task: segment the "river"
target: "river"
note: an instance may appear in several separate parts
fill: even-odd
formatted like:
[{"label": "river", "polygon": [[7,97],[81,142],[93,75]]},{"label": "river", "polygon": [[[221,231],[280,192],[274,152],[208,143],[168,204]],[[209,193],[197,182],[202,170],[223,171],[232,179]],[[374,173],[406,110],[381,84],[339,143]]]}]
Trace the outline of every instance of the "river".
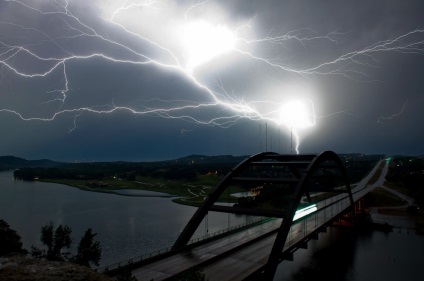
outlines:
[{"label": "river", "polygon": [[[0,219],[4,219],[21,237],[25,248],[30,249],[31,245],[41,246],[40,237],[41,227],[52,221],[56,224],[65,224],[72,228],[73,245],[76,247],[85,230],[91,227],[97,234],[96,239],[102,245],[102,257],[100,265],[103,266],[118,262],[172,246],[172,245],[197,208],[173,203],[171,198],[152,197],[152,192],[143,197],[138,193],[135,197],[83,191],[76,188],[52,183],[34,182],[27,182],[13,179],[13,172],[0,172]],[[226,228],[246,223],[249,217],[237,215],[229,215],[222,213],[209,213],[207,223],[202,223],[194,237],[201,237],[207,233],[212,233]],[[158,197],[164,195],[158,193]]]},{"label": "river", "polygon": [[[96,237],[103,247],[101,265],[107,265],[171,246],[196,209],[192,207],[173,203],[171,198],[150,197],[155,194],[149,192],[146,197],[135,197],[83,191],[72,187],[50,183],[15,181],[10,171],[0,173],[0,217],[8,222],[21,236],[25,248],[29,249],[31,245],[40,246],[40,231],[42,226],[52,221],[56,224],[67,224],[73,229],[74,248],[86,229],[91,228],[98,233]],[[308,242],[308,250],[301,249],[294,253],[294,261],[285,261],[280,264],[274,280],[289,281],[321,280],[356,281],[376,280],[393,281],[398,280],[421,281],[424,274],[424,237],[416,235],[412,230],[397,228],[392,232],[369,231],[357,232],[349,228],[329,227],[327,233],[319,233],[319,239]],[[196,237],[222,229],[244,223],[248,220],[248,216],[240,216],[217,213],[209,213],[207,226],[203,223],[197,232]]]},{"label": "river", "polygon": [[319,240],[312,240],[308,242],[308,250],[300,249],[294,253],[294,261],[283,261],[279,266],[274,280],[285,281],[300,281],[313,280],[340,281],[344,280],[355,281],[375,281],[379,280],[390,281],[406,280],[411,281],[422,281],[424,274],[424,237],[416,234],[413,230],[402,228],[394,228],[392,232],[361,230],[345,227],[328,227],[326,233],[319,233]]}]

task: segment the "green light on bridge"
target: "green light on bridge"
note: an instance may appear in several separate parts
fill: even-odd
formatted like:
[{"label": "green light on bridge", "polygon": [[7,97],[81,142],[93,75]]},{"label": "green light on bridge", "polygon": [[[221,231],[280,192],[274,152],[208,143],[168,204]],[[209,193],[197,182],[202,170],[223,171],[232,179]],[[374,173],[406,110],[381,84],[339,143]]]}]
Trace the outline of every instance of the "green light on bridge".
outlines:
[{"label": "green light on bridge", "polygon": [[314,212],[318,210],[317,209],[316,204],[314,204],[307,207],[297,210],[294,217],[293,216],[293,221],[294,221],[305,216]]}]

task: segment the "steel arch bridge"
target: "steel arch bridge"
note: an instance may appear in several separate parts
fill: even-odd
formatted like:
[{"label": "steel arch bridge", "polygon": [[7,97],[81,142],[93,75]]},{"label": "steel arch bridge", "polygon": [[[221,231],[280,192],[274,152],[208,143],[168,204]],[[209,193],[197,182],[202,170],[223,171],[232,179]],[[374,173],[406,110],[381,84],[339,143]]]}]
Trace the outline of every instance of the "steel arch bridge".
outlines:
[{"label": "steel arch bridge", "polygon": [[[251,156],[239,164],[228,173],[218,185],[213,192],[208,195],[203,203],[194,214],[173,245],[174,250],[184,249],[209,211],[243,214],[259,216],[283,218],[266,264],[260,271],[258,277],[264,280],[272,280],[278,265],[284,258],[282,252],[292,224],[300,214],[299,208],[306,206],[313,212],[314,202],[325,199],[329,194],[342,193],[347,193],[353,210],[354,202],[346,171],[340,158],[333,151],[325,151],[318,154],[295,155],[279,154],[271,152],[264,152]],[[255,201],[260,201],[260,196],[253,196],[247,204],[237,204],[230,206],[216,205],[221,195],[232,186],[236,186],[244,190],[255,190],[257,194],[268,193],[278,206],[269,208],[258,207]],[[305,211],[303,215],[309,215]]]}]

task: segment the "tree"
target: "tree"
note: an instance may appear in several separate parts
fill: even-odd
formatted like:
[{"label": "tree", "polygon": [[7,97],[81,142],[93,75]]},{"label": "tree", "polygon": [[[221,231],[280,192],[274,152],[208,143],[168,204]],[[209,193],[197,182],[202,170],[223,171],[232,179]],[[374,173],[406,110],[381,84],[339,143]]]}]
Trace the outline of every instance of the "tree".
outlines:
[{"label": "tree", "polygon": [[98,233],[93,233],[92,229],[88,228],[83,236],[80,241],[78,248],[78,253],[73,259],[75,263],[89,267],[90,267],[90,263],[94,263],[98,267],[101,256],[101,250],[99,241],[94,242],[94,238]]},{"label": "tree", "polygon": [[63,261],[68,258],[69,252],[63,252],[64,247],[65,248],[69,249],[72,242],[71,234],[72,232],[71,228],[68,226],[60,224],[54,231],[55,226],[53,222],[51,222],[47,225],[42,227],[41,232],[41,241],[47,248],[47,253],[45,250],[41,250],[33,246],[32,245],[31,252],[32,256],[38,258],[45,258],[52,261]]},{"label": "tree", "polygon": [[90,262],[98,266],[101,258],[101,249],[99,241],[94,241],[94,237],[98,234],[93,232],[91,228],[87,229],[84,235],[79,242],[78,251],[76,255],[71,257],[69,252],[65,252],[64,249],[69,249],[72,243],[71,235],[72,231],[70,227],[65,225],[60,225],[56,228],[52,221],[49,224],[42,227],[41,232],[41,242],[47,247],[47,251],[33,246],[31,248],[31,255],[36,258],[54,261],[70,261],[85,266],[90,267]]},{"label": "tree", "polygon": [[22,247],[21,237],[19,236],[15,230],[11,229],[9,224],[5,221],[2,219],[0,219],[0,256],[12,253],[21,253],[26,254],[27,251]]}]

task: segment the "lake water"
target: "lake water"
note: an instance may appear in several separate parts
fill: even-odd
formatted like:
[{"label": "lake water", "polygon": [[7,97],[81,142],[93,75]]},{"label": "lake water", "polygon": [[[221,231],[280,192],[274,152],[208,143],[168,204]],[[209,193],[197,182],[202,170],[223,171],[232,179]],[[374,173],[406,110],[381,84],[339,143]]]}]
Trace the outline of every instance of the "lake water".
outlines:
[{"label": "lake water", "polygon": [[[10,224],[22,238],[25,248],[29,249],[31,245],[41,246],[40,237],[41,227],[52,221],[56,224],[66,224],[72,228],[74,245],[76,247],[85,230],[91,227],[97,234],[96,239],[101,243],[102,249],[101,265],[107,265],[171,246],[196,210],[196,208],[178,204],[172,202],[172,198],[151,197],[152,193],[148,191],[147,197],[140,197],[140,193],[135,197],[83,191],[76,188],[58,184],[38,182],[26,182],[13,179],[13,172],[0,172],[0,217]],[[209,213],[206,226],[203,222],[194,236],[199,237],[205,235],[206,231],[210,233],[247,222],[248,216],[231,215],[220,213]]]},{"label": "lake water", "polygon": [[[194,213],[196,208],[173,203],[171,198],[141,197],[135,197],[82,191],[76,188],[50,183],[15,181],[11,172],[0,172],[0,217],[8,222],[21,236],[25,247],[29,249],[31,245],[41,246],[39,241],[41,227],[52,221],[57,224],[66,224],[72,228],[75,247],[86,228],[91,228],[98,233],[97,240],[101,243],[103,251],[101,265],[107,265],[163,248],[171,246],[180,232]],[[387,281],[404,280],[413,281],[423,280],[424,272],[424,237],[416,235],[411,230],[397,229],[389,233],[376,231],[358,232],[348,228],[330,227],[326,233],[319,233],[319,240],[313,240],[308,243],[309,250],[301,249],[294,253],[294,262],[286,261],[281,263],[276,274],[275,280],[285,281],[292,280],[303,281],[307,280],[368,281],[382,280]],[[203,223],[195,235],[198,237],[204,235],[208,229],[210,233],[227,227],[245,223],[249,217],[214,213],[209,213],[207,228]],[[154,195],[149,192],[147,196]]]},{"label": "lake water", "polygon": [[314,280],[339,281],[343,280],[356,281],[398,281],[402,280],[415,281],[423,281],[424,271],[424,237],[417,235],[412,230],[395,228],[392,232],[387,233],[379,231],[356,231],[350,228],[329,227],[326,233],[319,233],[319,240],[312,240],[308,242],[308,250],[302,249],[295,252],[293,261],[285,261],[280,264],[274,280],[283,281],[299,281]]}]

